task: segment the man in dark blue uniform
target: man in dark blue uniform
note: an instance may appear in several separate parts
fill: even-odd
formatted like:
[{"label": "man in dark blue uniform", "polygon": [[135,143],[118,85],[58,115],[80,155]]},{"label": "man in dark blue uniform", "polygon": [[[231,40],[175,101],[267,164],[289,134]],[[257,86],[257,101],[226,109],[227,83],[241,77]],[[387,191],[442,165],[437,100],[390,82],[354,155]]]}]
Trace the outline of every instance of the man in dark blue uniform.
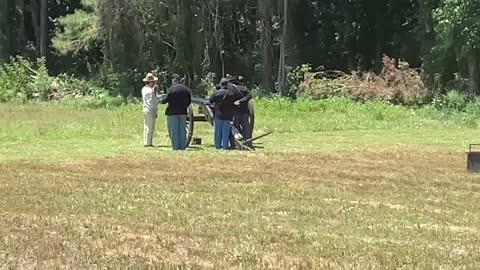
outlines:
[{"label": "man in dark blue uniform", "polygon": [[234,126],[238,129],[244,140],[248,140],[252,138],[253,129],[251,115],[250,116],[249,103],[253,97],[251,93],[248,88],[244,85],[242,81],[243,77],[239,76],[230,78],[229,82],[229,86],[232,90],[236,92],[240,99],[233,104],[235,105]]},{"label": "man in dark blue uniform", "polygon": [[231,148],[230,141],[231,127],[235,112],[235,103],[242,98],[239,92],[233,90],[227,79],[222,79],[220,84],[221,88],[213,93],[209,101],[210,103],[215,105],[215,117],[214,121],[215,133],[214,137],[215,145],[215,149],[222,149],[226,150]]},{"label": "man in dark blue uniform", "polygon": [[181,80],[178,75],[174,75],[172,82],[172,85],[169,89],[167,94],[161,103],[164,104],[168,103],[168,106],[166,110],[168,128],[170,136],[172,142],[172,146],[174,150],[185,150],[187,146],[186,127],[188,108],[191,103],[191,92],[189,88],[183,84]]}]

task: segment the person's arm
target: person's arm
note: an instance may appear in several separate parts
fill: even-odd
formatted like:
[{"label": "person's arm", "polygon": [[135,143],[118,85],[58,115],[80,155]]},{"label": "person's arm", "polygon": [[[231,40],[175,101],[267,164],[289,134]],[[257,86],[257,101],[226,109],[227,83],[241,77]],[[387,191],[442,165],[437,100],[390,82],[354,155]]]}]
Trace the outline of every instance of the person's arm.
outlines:
[{"label": "person's arm", "polygon": [[165,104],[169,102],[170,100],[171,95],[171,91],[168,91],[168,92],[163,98],[160,103],[163,104]]},{"label": "person's arm", "polygon": [[239,100],[242,103],[246,103],[250,101],[253,97],[251,93],[251,91],[249,91],[246,87],[245,90],[241,90],[241,92],[243,96],[244,97]]},{"label": "person's arm", "polygon": [[143,92],[143,89],[142,92],[142,100],[145,107],[147,104],[147,100],[146,96]]},{"label": "person's arm", "polygon": [[190,106],[192,102],[192,95],[190,91],[189,90],[188,98],[187,102],[188,100],[188,106]]},{"label": "person's arm", "polygon": [[216,101],[218,96],[218,92],[216,92],[212,94],[209,100],[209,103],[213,104],[217,102]]}]

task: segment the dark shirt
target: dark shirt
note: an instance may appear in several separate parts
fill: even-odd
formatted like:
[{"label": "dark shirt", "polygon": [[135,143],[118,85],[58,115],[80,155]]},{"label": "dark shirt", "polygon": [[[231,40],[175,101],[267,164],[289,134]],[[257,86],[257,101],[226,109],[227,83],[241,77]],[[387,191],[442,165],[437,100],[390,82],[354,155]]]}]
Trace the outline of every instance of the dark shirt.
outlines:
[{"label": "dark shirt", "polygon": [[219,118],[217,119],[232,121],[235,113],[235,107],[234,103],[238,100],[242,98],[242,97],[238,91],[234,91],[229,87],[224,87],[212,94],[209,101],[215,105],[215,118]]},{"label": "dark shirt", "polygon": [[185,85],[181,84],[175,84],[170,87],[166,96],[161,102],[163,104],[169,103],[165,114],[170,116],[177,115],[186,115],[189,107],[191,103],[191,91]]},{"label": "dark shirt", "polygon": [[235,113],[246,114],[250,114],[248,106],[249,101],[253,98],[253,97],[251,93],[247,87],[241,85],[231,84],[228,86],[234,91],[239,93],[240,99],[240,105],[236,107]]}]

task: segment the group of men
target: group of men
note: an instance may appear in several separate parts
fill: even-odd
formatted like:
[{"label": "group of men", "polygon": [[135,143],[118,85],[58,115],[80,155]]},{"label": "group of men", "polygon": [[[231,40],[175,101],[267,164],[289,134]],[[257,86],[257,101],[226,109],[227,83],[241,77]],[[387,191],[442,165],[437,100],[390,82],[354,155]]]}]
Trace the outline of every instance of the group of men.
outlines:
[{"label": "group of men", "polygon": [[[167,94],[162,96],[160,103],[169,105],[166,110],[168,131],[172,142],[172,146],[174,150],[185,150],[187,146],[186,137],[186,125],[188,108],[191,103],[191,92],[181,81],[177,75],[172,78],[172,85],[168,90]],[[142,90],[143,107],[144,117],[144,147],[153,147],[153,138],[155,130],[156,119],[158,118],[158,100],[157,96],[158,92],[158,78],[149,72],[143,80],[145,84]]]},{"label": "group of men", "polygon": [[[187,138],[186,129],[188,109],[192,101],[192,97],[191,90],[185,85],[183,80],[177,75],[173,75],[172,84],[165,95],[161,96],[160,103],[158,100],[158,78],[149,72],[143,80],[145,84],[142,90],[144,121],[144,147],[152,147],[156,121],[158,117],[158,103],[167,104],[166,110],[168,131],[172,144],[173,150],[185,150],[187,146]],[[244,139],[249,140],[252,136],[252,127],[248,103],[252,98],[252,94],[244,84],[242,78],[222,78],[208,102],[214,106],[214,140],[216,149],[232,149],[234,146],[231,140],[231,132],[232,124],[239,130]]]},{"label": "group of men", "polygon": [[215,130],[214,134],[215,149],[229,149],[233,147],[233,143],[230,139],[232,123],[240,132],[243,138],[247,140],[252,137],[252,127],[248,104],[252,98],[252,94],[239,78],[232,77],[231,79],[222,78],[220,84],[210,98],[209,102],[215,105],[215,120],[214,124]]}]

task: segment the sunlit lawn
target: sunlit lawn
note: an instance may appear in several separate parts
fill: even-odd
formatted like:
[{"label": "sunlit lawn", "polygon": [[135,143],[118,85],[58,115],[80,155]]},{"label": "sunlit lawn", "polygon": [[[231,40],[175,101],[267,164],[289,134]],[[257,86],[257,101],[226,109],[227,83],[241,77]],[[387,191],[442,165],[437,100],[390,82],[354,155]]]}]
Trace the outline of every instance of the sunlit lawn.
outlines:
[{"label": "sunlit lawn", "polygon": [[476,268],[480,261],[480,176],[466,173],[465,149],[468,144],[477,142],[479,130],[414,116],[402,109],[392,109],[384,114],[376,108],[342,107],[309,108],[313,112],[302,112],[300,108],[281,108],[260,103],[257,109],[257,134],[274,130],[273,135],[262,140],[255,153],[213,151],[211,127],[203,122],[196,127],[196,135],[203,138],[203,145],[180,154],[170,151],[163,117],[159,118],[156,139],[157,149],[144,149],[142,145],[142,116],[138,105],[109,110],[84,110],[52,105],[0,105],[0,269],[61,269],[228,268],[270,268],[397,269]]}]

